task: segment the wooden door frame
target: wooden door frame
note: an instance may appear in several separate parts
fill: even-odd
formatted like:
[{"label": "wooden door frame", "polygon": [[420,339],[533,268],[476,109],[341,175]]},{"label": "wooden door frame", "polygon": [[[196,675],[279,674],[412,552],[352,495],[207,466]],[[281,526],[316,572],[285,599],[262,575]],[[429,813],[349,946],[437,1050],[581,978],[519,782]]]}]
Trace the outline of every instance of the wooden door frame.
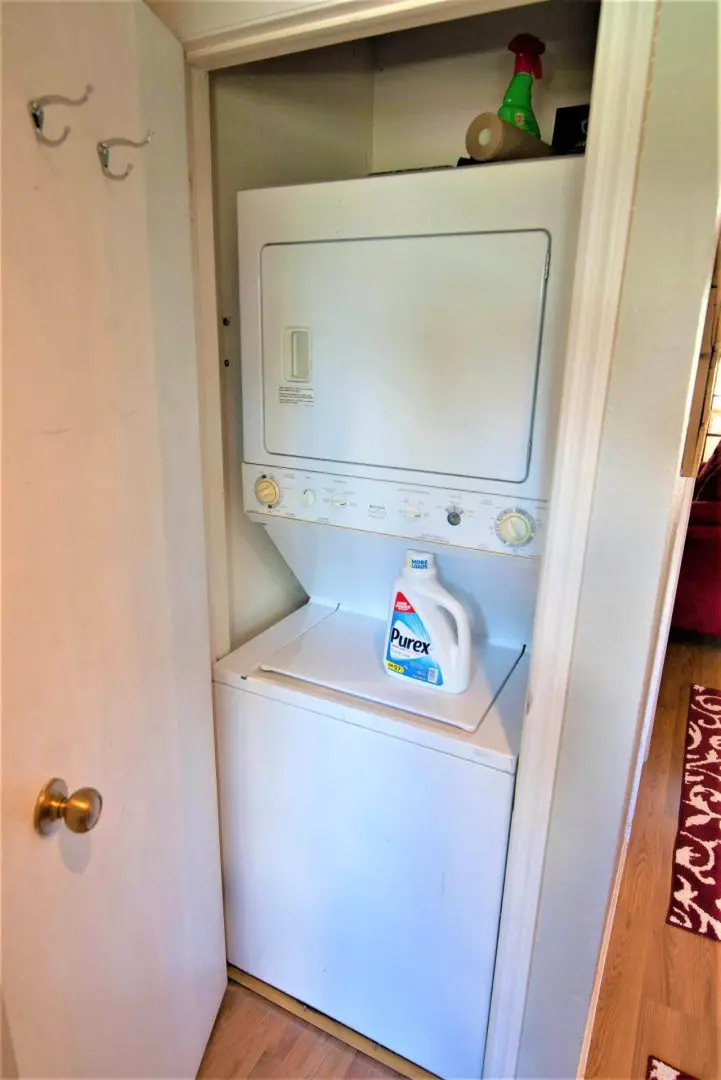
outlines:
[{"label": "wooden door frame", "polygon": [[221,362],[216,269],[209,74],[198,67],[186,65],[186,78],[191,221],[195,293],[195,315],[201,446],[204,498],[204,521],[207,558],[208,596],[212,661],[230,652],[230,606],[226,512],[226,491],[223,448],[223,410],[220,366]]},{"label": "wooden door frame", "polygon": [[[488,1077],[515,1077],[526,1003],[549,825],[604,414],[632,213],[656,26],[661,0],[632,4],[605,0],[599,31],[593,89],[593,123],[590,129],[559,430],[547,538],[538,602],[529,688],[511,835],[484,1073]],[[440,20],[439,0],[392,0],[383,4],[338,0],[334,4],[241,29],[210,45],[196,44],[188,49],[190,147],[199,367],[213,650],[217,657],[230,649],[220,385],[213,221],[208,71],[239,63]],[[514,6],[497,0],[444,0],[443,19]]]}]

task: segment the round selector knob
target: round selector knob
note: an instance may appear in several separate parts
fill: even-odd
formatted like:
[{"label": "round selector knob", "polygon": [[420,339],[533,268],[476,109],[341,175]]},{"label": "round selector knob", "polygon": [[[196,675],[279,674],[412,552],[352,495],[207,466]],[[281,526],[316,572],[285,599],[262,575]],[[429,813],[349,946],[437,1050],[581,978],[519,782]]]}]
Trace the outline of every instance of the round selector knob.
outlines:
[{"label": "round selector knob", "polygon": [[496,534],[503,543],[511,547],[521,547],[527,545],[535,538],[536,524],[533,518],[527,511],[519,509],[510,509],[502,512],[496,520]]},{"label": "round selector knob", "polygon": [[448,524],[455,527],[461,525],[462,516],[463,512],[461,508],[454,506],[447,508],[447,520]]},{"label": "round selector knob", "polygon": [[331,497],[331,506],[338,508],[345,508],[347,505],[347,497],[345,493],[341,492],[334,492]]},{"label": "round selector knob", "polygon": [[255,481],[254,491],[258,502],[268,507],[273,507],[279,502],[281,495],[279,484],[273,478],[266,476],[261,476]]}]

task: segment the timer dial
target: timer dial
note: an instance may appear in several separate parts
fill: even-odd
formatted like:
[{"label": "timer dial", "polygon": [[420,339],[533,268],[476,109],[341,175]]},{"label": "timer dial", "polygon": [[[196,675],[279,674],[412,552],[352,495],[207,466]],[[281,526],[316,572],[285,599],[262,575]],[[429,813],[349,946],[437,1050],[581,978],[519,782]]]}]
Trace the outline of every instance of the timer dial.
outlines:
[{"label": "timer dial", "polygon": [[274,507],[280,500],[281,494],[279,485],[273,478],[266,476],[261,476],[256,480],[254,488],[255,495],[259,503],[268,507]]},{"label": "timer dial", "polygon": [[510,547],[522,547],[532,542],[536,532],[536,523],[534,519],[527,511],[516,508],[501,511],[496,520],[496,534],[503,543]]}]

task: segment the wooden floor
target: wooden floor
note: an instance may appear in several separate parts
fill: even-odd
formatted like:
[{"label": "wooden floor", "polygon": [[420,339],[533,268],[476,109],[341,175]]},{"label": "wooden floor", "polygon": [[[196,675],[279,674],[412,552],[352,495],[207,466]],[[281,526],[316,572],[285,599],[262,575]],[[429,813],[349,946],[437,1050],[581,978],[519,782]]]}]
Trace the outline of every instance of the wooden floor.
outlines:
[{"label": "wooden floor", "polygon": [[282,1078],[289,1080],[310,1080],[317,1077],[326,1080],[382,1080],[400,1077],[398,1073],[375,1061],[244,988],[230,983],[199,1072],[199,1078]]},{"label": "wooden floor", "polygon": [[653,1055],[702,1080],[721,1078],[721,944],[666,924],[675,836],[677,824],[689,688],[694,683],[721,689],[721,647],[671,644],[668,650],[649,757],[643,775],[602,984],[586,1073],[586,1078],[644,1078],[648,1055]]}]

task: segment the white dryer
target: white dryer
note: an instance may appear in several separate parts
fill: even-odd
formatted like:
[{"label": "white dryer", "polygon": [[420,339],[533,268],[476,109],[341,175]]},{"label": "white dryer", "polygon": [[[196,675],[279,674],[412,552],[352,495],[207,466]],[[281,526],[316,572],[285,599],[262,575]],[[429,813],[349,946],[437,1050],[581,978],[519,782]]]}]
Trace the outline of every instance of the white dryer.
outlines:
[{"label": "white dryer", "polygon": [[[584,160],[560,158],[239,193],[238,201],[244,462],[255,479],[265,472],[278,481],[281,499],[250,501],[246,509],[282,511],[285,486],[279,473],[297,471],[375,480],[394,510],[399,504],[398,492],[421,486],[539,501],[548,497]],[[319,499],[307,505],[304,519],[343,523],[344,505]],[[453,543],[473,543],[462,520]],[[423,518],[409,521],[409,536],[423,534]]]}]

